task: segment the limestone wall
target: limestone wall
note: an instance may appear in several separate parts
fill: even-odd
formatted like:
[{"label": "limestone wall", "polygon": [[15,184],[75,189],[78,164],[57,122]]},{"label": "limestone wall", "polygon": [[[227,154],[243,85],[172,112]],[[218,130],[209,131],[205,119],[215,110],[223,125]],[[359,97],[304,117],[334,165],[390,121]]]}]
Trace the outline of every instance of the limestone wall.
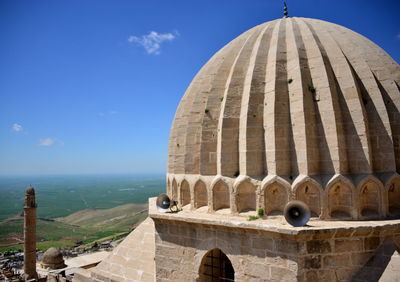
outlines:
[{"label": "limestone wall", "polygon": [[85,273],[83,273],[73,281],[133,281],[140,281],[151,282],[155,280],[154,273],[155,268],[154,261],[154,224],[152,219],[148,218],[143,222],[120,243],[113,251],[108,258],[104,260],[96,267],[91,270],[89,279],[87,272],[85,277]]},{"label": "limestone wall", "polygon": [[357,219],[400,218],[400,176],[395,173],[375,176],[370,174],[355,177],[350,175],[326,175],[313,177],[301,175],[295,179],[289,179],[276,176],[268,176],[263,179],[259,179],[246,176],[231,177],[182,174],[167,174],[167,191],[168,195],[179,202],[180,206],[193,210],[201,208],[209,212],[226,212],[237,214],[242,212],[255,211],[259,208],[264,208],[267,215],[273,215],[282,214],[284,207],[288,201],[296,199],[304,201],[310,208],[313,216],[323,219],[338,219],[342,220]]},{"label": "limestone wall", "polygon": [[379,228],[367,227],[352,229],[337,229],[315,230],[306,234],[291,235],[257,230],[190,223],[178,221],[155,219],[156,265],[156,273],[157,281],[199,281],[199,271],[203,258],[207,252],[218,247],[230,260],[234,268],[236,281],[351,281],[378,281],[380,277],[385,277],[386,281],[395,281],[394,278],[398,279],[398,270],[390,266],[392,258],[398,257],[400,242],[400,228]]}]

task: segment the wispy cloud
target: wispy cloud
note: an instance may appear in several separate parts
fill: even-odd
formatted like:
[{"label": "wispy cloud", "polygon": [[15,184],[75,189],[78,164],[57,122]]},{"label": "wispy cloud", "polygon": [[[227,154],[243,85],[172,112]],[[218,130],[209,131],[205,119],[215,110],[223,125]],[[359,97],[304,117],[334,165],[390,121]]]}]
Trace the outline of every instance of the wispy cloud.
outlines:
[{"label": "wispy cloud", "polygon": [[118,113],[118,111],[112,110],[104,112],[100,112],[97,114],[101,117],[110,116],[117,115]]},{"label": "wispy cloud", "polygon": [[400,32],[396,35],[396,39],[400,40]]},{"label": "wispy cloud", "polygon": [[22,132],[23,130],[23,128],[20,124],[14,123],[11,128],[12,128],[12,131],[17,132]]},{"label": "wispy cloud", "polygon": [[139,36],[141,37],[133,36],[134,35],[130,36],[129,35],[128,42],[135,43],[141,46],[146,50],[147,54],[158,55],[161,53],[161,44],[164,42],[171,41],[175,39],[180,34],[176,31],[173,33],[159,33],[155,31],[152,31],[148,33],[150,34]]},{"label": "wispy cloud", "polygon": [[40,146],[47,147],[51,147],[57,144],[63,146],[64,144],[64,142],[60,140],[53,138],[43,138],[45,139],[40,139],[38,145]]}]

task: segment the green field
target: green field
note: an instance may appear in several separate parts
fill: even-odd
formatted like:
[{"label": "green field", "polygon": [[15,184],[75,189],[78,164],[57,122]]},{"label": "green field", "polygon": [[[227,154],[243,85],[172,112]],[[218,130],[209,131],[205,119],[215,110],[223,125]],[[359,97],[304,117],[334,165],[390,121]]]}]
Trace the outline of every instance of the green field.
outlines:
[{"label": "green field", "polygon": [[0,177],[0,221],[22,212],[24,197],[24,192],[27,186],[31,185],[35,188],[38,207],[37,211],[38,217],[53,218],[63,217],[80,210],[87,209],[106,209],[125,204],[134,203],[146,203],[149,197],[153,197],[165,191],[165,177],[161,175],[147,176],[111,175],[93,175],[88,176],[52,176]]},{"label": "green field", "polygon": [[[73,246],[78,241],[82,241],[88,243],[111,235],[128,232],[147,217],[147,204],[128,204],[104,210],[98,210],[90,209],[79,211],[66,217],[51,221],[40,219],[37,220],[37,240],[39,249],[46,249],[50,246],[61,247]],[[0,223],[0,251],[22,248],[23,232],[23,217],[14,217]]]},{"label": "green field", "polygon": [[112,235],[130,231],[136,225],[147,217],[147,202],[149,197],[153,197],[165,191],[164,176],[51,176],[53,177],[0,178],[0,251],[22,248],[23,232],[23,217],[21,216],[23,204],[25,187],[30,184],[35,187],[38,206],[37,235],[38,248],[45,249],[51,246],[60,247],[72,246],[78,241],[91,242]]}]

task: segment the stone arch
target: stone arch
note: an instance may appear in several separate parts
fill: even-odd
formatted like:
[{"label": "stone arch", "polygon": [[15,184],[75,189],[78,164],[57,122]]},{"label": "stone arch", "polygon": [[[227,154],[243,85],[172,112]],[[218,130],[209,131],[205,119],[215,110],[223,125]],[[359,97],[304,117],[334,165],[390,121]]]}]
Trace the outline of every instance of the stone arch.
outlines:
[{"label": "stone arch", "polygon": [[387,192],[388,194],[388,214],[393,217],[400,217],[400,178],[395,178],[397,179],[392,180],[388,186]]},{"label": "stone arch", "polygon": [[238,185],[236,190],[235,197],[237,212],[255,211],[256,209],[256,188],[250,181],[246,180],[245,180]]},{"label": "stone arch", "polygon": [[230,208],[230,197],[229,188],[227,184],[222,180],[219,180],[214,186],[213,184],[212,193],[213,203],[213,207],[214,211],[216,211],[220,209],[229,208]]},{"label": "stone arch", "polygon": [[190,186],[188,182],[184,179],[181,183],[180,188],[181,189],[180,194],[180,203],[182,207],[187,205],[191,203]]},{"label": "stone arch", "polygon": [[207,188],[205,184],[202,180],[198,180],[194,186],[194,206],[196,209],[201,207],[203,206],[207,206],[208,204],[208,195]]},{"label": "stone arch", "polygon": [[338,180],[331,184],[327,188],[327,199],[328,217],[336,219],[352,219],[354,212],[354,200],[353,191],[352,187],[348,184],[341,180]]},{"label": "stone arch", "polygon": [[206,253],[203,257],[199,269],[199,281],[234,281],[235,272],[232,264],[230,260],[227,255],[218,248],[214,248]]},{"label": "stone arch", "polygon": [[372,177],[367,177],[359,186],[359,194],[358,198],[359,208],[359,214],[362,219],[366,219],[379,218],[382,214],[382,186],[379,181]]},{"label": "stone arch", "polygon": [[171,186],[169,178],[167,176],[167,187],[166,192],[167,190],[167,195],[171,195]]},{"label": "stone arch", "polygon": [[171,196],[173,200],[177,200],[178,198],[178,186],[176,181],[175,178],[174,178],[172,182],[172,187]]},{"label": "stone arch", "polygon": [[319,185],[317,185],[315,181],[308,178],[307,178],[295,185],[294,191],[296,200],[298,200],[302,201],[308,205],[310,209],[312,218],[313,217],[319,217],[321,214],[321,190],[322,190]]},{"label": "stone arch", "polygon": [[282,215],[283,213],[284,208],[288,201],[289,197],[289,190],[278,182],[274,182],[271,184],[267,185],[264,189],[264,208],[267,215]]}]

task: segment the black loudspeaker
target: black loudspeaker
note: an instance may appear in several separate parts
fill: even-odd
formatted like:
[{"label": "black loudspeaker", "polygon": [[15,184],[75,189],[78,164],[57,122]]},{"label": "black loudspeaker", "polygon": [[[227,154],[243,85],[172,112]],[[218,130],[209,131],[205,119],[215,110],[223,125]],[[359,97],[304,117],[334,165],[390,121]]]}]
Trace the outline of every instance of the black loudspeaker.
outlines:
[{"label": "black loudspeaker", "polygon": [[295,200],[287,203],[284,209],[284,216],[287,222],[293,226],[296,227],[305,226],[309,220],[311,216],[311,213],[309,208],[308,205],[301,201]]},{"label": "black loudspeaker", "polygon": [[[160,194],[157,198],[156,202],[157,210],[160,212],[164,213],[169,211],[171,212],[175,212],[179,211],[177,204],[177,201],[172,200],[165,194]],[[171,209],[175,206],[175,210]]]}]

